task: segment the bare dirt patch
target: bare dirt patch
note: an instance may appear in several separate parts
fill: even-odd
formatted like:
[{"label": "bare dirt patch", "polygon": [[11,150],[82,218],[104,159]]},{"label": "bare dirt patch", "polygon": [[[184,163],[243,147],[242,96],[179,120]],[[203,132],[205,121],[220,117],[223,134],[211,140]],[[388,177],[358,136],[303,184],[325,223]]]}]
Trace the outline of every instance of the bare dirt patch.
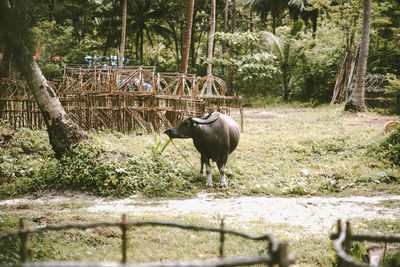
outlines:
[{"label": "bare dirt patch", "polygon": [[[361,196],[336,198],[332,197],[299,197],[295,198],[248,196],[227,198],[219,198],[215,195],[203,193],[194,198],[178,200],[148,200],[136,197],[115,200],[82,195],[72,197],[66,196],[46,196],[36,199],[30,199],[24,198],[0,201],[0,205],[15,206],[26,204],[57,202],[86,202],[84,206],[78,209],[93,213],[126,214],[131,217],[151,214],[172,216],[187,215],[194,215],[209,218],[224,217],[227,223],[231,225],[249,223],[260,220],[270,223],[282,223],[294,226],[300,226],[312,234],[328,235],[337,219],[352,220],[359,218],[368,219],[380,219],[395,220],[400,218],[400,207],[396,205],[382,205],[390,201],[395,202],[400,201],[400,196],[381,196],[367,197]],[[64,212],[69,211],[65,208]]]}]

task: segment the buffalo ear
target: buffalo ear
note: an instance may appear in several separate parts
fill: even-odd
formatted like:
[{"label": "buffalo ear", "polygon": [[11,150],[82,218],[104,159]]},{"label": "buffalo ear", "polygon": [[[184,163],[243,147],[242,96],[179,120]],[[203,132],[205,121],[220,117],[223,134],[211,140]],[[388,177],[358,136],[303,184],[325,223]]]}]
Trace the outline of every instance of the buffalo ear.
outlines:
[{"label": "buffalo ear", "polygon": [[195,127],[199,126],[198,125],[197,121],[192,118],[190,118],[191,126]]}]

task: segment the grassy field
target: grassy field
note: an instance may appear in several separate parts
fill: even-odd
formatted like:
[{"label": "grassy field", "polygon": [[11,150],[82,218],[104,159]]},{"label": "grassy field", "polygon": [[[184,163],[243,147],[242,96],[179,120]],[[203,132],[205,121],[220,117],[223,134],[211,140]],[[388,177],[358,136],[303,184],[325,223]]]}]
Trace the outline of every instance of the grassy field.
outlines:
[{"label": "grassy field", "polygon": [[[365,113],[357,115],[342,112],[342,106],[313,108],[298,108],[291,106],[281,106],[264,109],[249,109],[245,110],[244,130],[238,148],[229,156],[227,168],[230,186],[225,192],[229,194],[252,195],[256,194],[269,195],[324,195],[329,194],[340,195],[365,194],[400,193],[400,186],[392,186],[394,181],[398,185],[400,175],[399,168],[379,157],[378,144],[387,136],[383,129],[384,124],[394,118],[382,116],[372,113]],[[109,151],[115,150],[127,155],[144,155],[159,142],[163,143],[167,141],[167,137],[161,135],[145,136],[117,135],[102,133],[94,136],[94,141],[100,146]],[[194,148],[191,140],[175,140],[176,146],[193,165],[199,168],[199,155]],[[176,167],[190,170],[189,166],[171,144],[160,156],[170,159]],[[217,169],[214,163],[213,181],[218,181],[219,177]],[[310,172],[308,176],[301,176],[301,169],[306,169]],[[231,115],[239,122],[239,114],[235,113]],[[197,186],[203,189],[204,181]]]},{"label": "grassy field", "polygon": [[[8,147],[0,147],[0,197],[4,199],[20,196],[39,196],[47,192],[84,191],[98,195],[120,197],[134,194],[144,198],[183,198],[194,196],[199,192],[217,193],[221,197],[244,195],[281,196],[293,197],[302,196],[324,196],[383,195],[400,193],[400,168],[382,157],[385,151],[378,145],[389,136],[384,131],[384,124],[394,118],[370,112],[359,114],[344,113],[342,106],[312,108],[289,106],[245,109],[244,129],[238,148],[229,156],[227,167],[229,188],[207,188],[203,177],[198,174],[200,160],[191,140],[174,140],[175,145],[195,168],[190,167],[171,143],[163,148],[168,140],[166,136],[158,134],[142,135],[138,132],[130,134],[111,132],[90,133],[93,141],[73,152],[72,156],[59,162],[54,159],[45,131],[17,130]],[[84,231],[68,231],[47,236],[41,235],[34,236],[29,246],[30,258],[35,261],[52,260],[94,260],[119,261],[119,229],[96,229]],[[130,262],[177,259],[201,259],[217,257],[217,235],[143,228],[131,231]],[[15,229],[21,216],[27,218],[30,225],[107,220],[120,220],[118,216],[110,214],[88,214],[81,210],[87,203],[64,202],[58,203],[30,204],[26,206],[0,205],[0,232]],[[303,229],[286,224],[275,224],[256,220],[245,225],[237,224],[230,227],[252,233],[271,232],[290,243],[290,251],[296,254],[298,266],[329,266],[335,259],[328,236],[301,234]],[[198,216],[161,216],[156,213],[130,219],[170,220],[201,225],[217,225],[219,219],[211,220]],[[257,243],[232,238],[227,246],[230,256],[262,252],[264,247]],[[357,223],[365,231],[387,231],[389,225],[392,232],[400,232],[400,223],[382,220],[366,221],[360,219]],[[15,253],[17,246],[15,239],[0,245],[0,262],[14,262],[18,257]],[[213,163],[213,180],[218,183],[220,177],[216,167]],[[383,205],[398,207],[398,203],[387,201]],[[4,122],[0,127],[1,131],[10,131]],[[233,112],[232,117],[239,121],[239,113]],[[308,171],[309,175],[302,175],[303,168]]]}]

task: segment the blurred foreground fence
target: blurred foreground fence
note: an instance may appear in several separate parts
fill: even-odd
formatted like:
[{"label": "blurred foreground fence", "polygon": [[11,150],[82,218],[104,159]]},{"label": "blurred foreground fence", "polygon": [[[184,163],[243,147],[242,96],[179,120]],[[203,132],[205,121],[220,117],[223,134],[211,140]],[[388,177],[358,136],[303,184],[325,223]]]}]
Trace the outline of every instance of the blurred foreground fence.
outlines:
[{"label": "blurred foreground fence", "polygon": [[[256,236],[233,230],[226,229],[222,219],[219,227],[212,227],[188,225],[171,222],[151,221],[127,221],[124,214],[121,222],[80,223],[59,225],[46,225],[29,228],[24,228],[24,221],[20,218],[20,229],[17,231],[4,233],[0,234],[0,239],[14,237],[18,237],[20,241],[20,263],[16,264],[0,265],[2,267],[9,266],[52,266],[56,267],[65,266],[124,266],[147,267],[159,267],[163,266],[176,267],[222,267],[264,264],[271,266],[288,266],[294,263],[294,255],[289,254],[287,244],[279,241],[271,234],[267,234]],[[99,227],[117,227],[121,229],[121,263],[110,263],[62,262],[27,263],[27,254],[26,247],[29,235],[35,233],[54,231],[61,231],[71,229],[89,229]],[[214,232],[219,233],[219,252],[218,250],[219,259],[215,260],[197,261],[186,261],[149,263],[131,264],[127,264],[128,257],[127,252],[128,243],[127,232],[130,227],[142,227],[144,226],[178,228],[183,230],[209,232]],[[267,254],[262,254],[252,255],[245,257],[225,258],[225,240],[227,235],[231,235],[250,240],[265,242]]]},{"label": "blurred foreground fence", "polygon": [[338,258],[338,266],[341,267],[345,266],[368,267],[372,267],[379,266],[383,258],[384,254],[384,250],[382,248],[382,257],[378,257],[377,259],[372,261],[370,256],[370,263],[361,262],[355,259],[351,255],[351,241],[369,241],[373,242],[394,243],[400,243],[400,235],[375,234],[369,233],[371,234],[353,234],[351,229],[351,225],[348,221],[344,225],[341,220],[338,220],[337,229],[337,233],[331,233],[331,239],[334,240],[333,247],[337,254]]}]

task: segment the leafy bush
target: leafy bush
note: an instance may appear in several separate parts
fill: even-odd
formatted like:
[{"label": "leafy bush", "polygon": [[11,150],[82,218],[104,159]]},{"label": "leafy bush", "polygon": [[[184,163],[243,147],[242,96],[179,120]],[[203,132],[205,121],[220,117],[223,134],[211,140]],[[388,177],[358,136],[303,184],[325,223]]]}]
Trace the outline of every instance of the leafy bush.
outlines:
[{"label": "leafy bush", "polygon": [[[14,179],[15,186],[8,194],[21,194],[46,190],[71,190],[86,191],[97,195],[106,196],[128,196],[139,192],[147,196],[157,197],[190,194],[197,191],[197,186],[202,186],[202,179],[199,174],[190,169],[185,169],[171,161],[168,157],[161,156],[163,149],[150,151],[148,155],[136,156],[129,157],[128,159],[119,159],[115,153],[107,153],[100,148],[93,145],[89,140],[76,145],[64,154],[60,160],[51,157],[38,168],[32,172]],[[4,166],[0,171],[8,171]],[[16,170],[12,169],[9,173],[13,173]],[[5,157],[4,164],[8,161]],[[3,190],[2,195],[6,194]]]},{"label": "leafy bush", "polygon": [[392,74],[388,74],[388,82],[389,84],[385,87],[386,91],[385,93],[393,97],[393,98],[390,102],[390,110],[391,112],[396,114],[400,114],[400,81],[396,76]]},{"label": "leafy bush", "polygon": [[400,166],[400,127],[395,128],[390,134],[381,144],[381,148],[383,155],[384,158],[389,160],[395,164]]},{"label": "leafy bush", "polygon": [[[19,253],[18,255],[19,245],[18,238],[16,237],[10,237],[6,239],[0,239],[0,264],[8,264],[17,263],[19,260]],[[8,231],[14,227],[16,223],[15,219],[14,221],[8,217],[4,216],[0,216],[0,232],[3,232]]]},{"label": "leafy bush", "polygon": [[382,264],[382,266],[388,267],[391,266],[400,266],[400,249],[397,249],[392,252],[387,253]]}]

